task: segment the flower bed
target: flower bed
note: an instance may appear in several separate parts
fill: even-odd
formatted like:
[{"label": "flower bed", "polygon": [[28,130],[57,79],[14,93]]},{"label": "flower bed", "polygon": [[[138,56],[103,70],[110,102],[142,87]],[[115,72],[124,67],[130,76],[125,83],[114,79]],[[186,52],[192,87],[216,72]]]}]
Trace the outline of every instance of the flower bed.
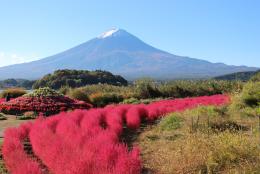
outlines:
[{"label": "flower bed", "polygon": [[5,102],[6,99],[4,98],[0,98],[0,104],[4,102]]},{"label": "flower bed", "polygon": [[47,88],[41,88],[29,94],[27,94],[21,97],[19,97],[8,102],[0,102],[0,111],[7,114],[17,115],[25,113],[23,112],[33,111],[37,113],[43,113],[46,115],[51,115],[56,114],[62,111],[72,110],[77,109],[88,109],[92,107],[92,105],[87,103],[69,98],[58,93],[54,90]]},{"label": "flower bed", "polygon": [[[142,119],[153,120],[158,118],[170,112],[181,111],[195,107],[199,105],[221,105],[229,102],[229,97],[221,95],[212,96],[202,97],[160,101],[152,103],[148,105],[111,105],[101,109],[91,109],[87,111],[79,110],[68,113],[61,113],[55,116],[44,119],[39,119],[32,123],[27,123],[17,128],[11,128],[6,131],[3,146],[3,155],[5,163],[10,173],[17,174],[42,174],[47,172],[40,167],[44,164],[47,168],[49,173],[62,174],[84,174],[88,173],[97,174],[140,174],[142,166],[138,148],[134,147],[130,151],[127,146],[121,142],[120,137],[122,133],[125,121],[128,128],[135,129],[139,128]],[[40,159],[42,164],[28,156],[24,150],[23,143],[28,138],[33,148],[33,153]]]},{"label": "flower bed", "polygon": [[62,111],[72,110],[77,109],[88,109],[92,107],[93,106],[87,103],[75,100],[69,98],[64,96],[56,96],[50,97],[52,96],[48,97],[20,97],[16,99],[14,99],[8,102],[2,102],[0,105],[0,111],[7,114],[12,114],[14,115],[21,114],[28,111],[33,111],[39,113],[44,113],[47,115],[56,114]]}]

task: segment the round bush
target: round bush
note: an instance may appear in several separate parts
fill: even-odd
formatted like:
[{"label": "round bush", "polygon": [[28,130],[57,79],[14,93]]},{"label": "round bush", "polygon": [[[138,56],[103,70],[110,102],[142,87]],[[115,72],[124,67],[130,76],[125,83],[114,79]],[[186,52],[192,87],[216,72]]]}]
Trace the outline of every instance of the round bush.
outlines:
[{"label": "round bush", "polygon": [[98,107],[102,107],[107,105],[110,104],[115,103],[119,103],[123,101],[123,97],[120,95],[113,93],[95,93],[91,95],[90,96],[90,100],[92,104]]},{"label": "round bush", "polygon": [[83,90],[79,88],[75,88],[77,89],[71,89],[68,94],[69,97],[77,100],[88,102],[90,102],[90,100],[87,93]]},{"label": "round bush", "polygon": [[244,87],[244,88],[242,92],[242,99],[245,104],[252,107],[252,106],[256,106],[259,105],[260,99],[260,82],[251,82],[247,83]]},{"label": "round bush", "polygon": [[10,97],[11,98],[16,98],[21,96],[27,93],[26,90],[25,90],[22,88],[8,88],[10,89],[6,89],[3,91],[2,92],[0,95],[0,98],[6,98],[7,96],[8,93]]}]

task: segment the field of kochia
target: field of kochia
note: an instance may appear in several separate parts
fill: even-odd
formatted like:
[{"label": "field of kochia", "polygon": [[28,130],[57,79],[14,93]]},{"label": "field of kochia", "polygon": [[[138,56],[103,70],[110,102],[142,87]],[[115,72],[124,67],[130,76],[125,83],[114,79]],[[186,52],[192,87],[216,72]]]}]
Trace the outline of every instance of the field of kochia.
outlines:
[{"label": "field of kochia", "polygon": [[[137,130],[142,122],[149,123],[170,113],[182,111],[200,106],[206,106],[210,105],[219,106],[224,105],[230,102],[230,98],[226,95],[213,95],[200,97],[169,100],[162,100],[145,105],[143,104],[129,104],[109,105],[103,108],[97,108],[86,110],[77,110],[70,112],[63,112],[57,115],[46,118],[39,118],[32,122],[28,122],[19,126],[18,128],[10,128],[5,131],[4,140],[2,150],[5,165],[11,174],[45,174],[49,173],[58,174],[140,174],[143,166],[139,147],[130,147],[121,139],[122,135],[126,129]],[[32,149],[28,152],[25,147],[25,144],[30,145]]]}]

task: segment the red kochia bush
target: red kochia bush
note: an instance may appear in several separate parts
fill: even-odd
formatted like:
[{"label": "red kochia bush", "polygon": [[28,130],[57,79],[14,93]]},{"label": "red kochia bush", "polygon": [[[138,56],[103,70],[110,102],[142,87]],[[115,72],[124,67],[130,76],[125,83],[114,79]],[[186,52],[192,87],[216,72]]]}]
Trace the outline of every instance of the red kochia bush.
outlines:
[{"label": "red kochia bush", "polygon": [[28,136],[29,130],[30,132],[31,124],[29,123],[21,125],[19,128],[15,128],[9,129],[5,132],[5,140],[4,138],[5,143],[3,145],[2,151],[4,158],[4,159],[6,166],[10,172],[10,173],[15,174],[41,174],[41,170],[38,163],[37,162],[30,159],[28,157],[24,150],[23,143],[23,142]]},{"label": "red kochia bush", "polygon": [[137,106],[133,106],[129,108],[126,114],[126,121],[127,127],[128,127],[132,129],[136,129],[140,127],[141,119],[147,117],[147,108],[146,110],[145,105],[135,105]]},{"label": "red kochia bush", "polygon": [[119,140],[125,125],[129,128],[135,129],[139,128],[142,119],[152,120],[162,116],[167,113],[176,111],[180,111],[200,105],[221,105],[227,103],[229,98],[223,95],[215,95],[217,96],[191,98],[172,100],[166,100],[160,101],[146,105],[128,105],[108,106],[102,109],[78,110],[68,113],[64,113],[45,119],[41,118],[37,120],[32,124],[24,125],[17,128],[8,129],[5,134],[5,138],[3,146],[3,153],[4,159],[9,171],[13,174],[44,174],[40,169],[39,164],[28,157],[23,149],[22,143],[25,139],[29,139],[33,148],[33,152],[42,162],[48,169],[49,172],[55,174],[136,174],[141,173],[142,166],[139,155],[139,150],[135,146],[132,150],[128,150],[128,147]]}]

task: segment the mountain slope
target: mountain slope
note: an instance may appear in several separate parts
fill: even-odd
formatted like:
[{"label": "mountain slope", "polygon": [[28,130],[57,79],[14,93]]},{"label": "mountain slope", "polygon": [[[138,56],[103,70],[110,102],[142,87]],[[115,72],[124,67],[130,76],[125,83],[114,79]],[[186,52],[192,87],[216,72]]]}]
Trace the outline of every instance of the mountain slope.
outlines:
[{"label": "mountain slope", "polygon": [[0,68],[0,79],[13,78],[20,78],[35,79],[59,69],[71,69],[94,70],[98,69],[110,71],[112,73],[121,75],[129,79],[132,79],[147,76],[155,78],[165,79],[188,78],[205,78],[217,76],[230,73],[246,71],[254,71],[258,68],[253,68],[242,66],[230,66],[220,63],[212,63],[203,60],[179,56],[168,53],[155,48],[145,43],[136,37],[124,30],[119,30],[115,29],[104,33],[100,36],[93,39],[80,45],[58,54],[36,61],[20,64],[8,66]]}]

